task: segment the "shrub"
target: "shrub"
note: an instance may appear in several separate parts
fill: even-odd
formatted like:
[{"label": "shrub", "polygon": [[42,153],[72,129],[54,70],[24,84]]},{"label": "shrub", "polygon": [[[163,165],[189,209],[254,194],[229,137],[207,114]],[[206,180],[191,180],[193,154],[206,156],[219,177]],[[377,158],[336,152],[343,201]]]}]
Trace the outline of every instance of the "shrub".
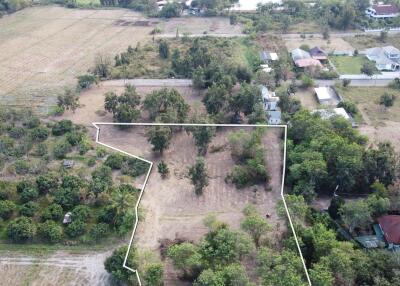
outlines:
[{"label": "shrub", "polygon": [[33,182],[26,180],[21,180],[23,181],[19,181],[16,186],[17,192],[20,193],[26,189],[34,188],[35,186]]},{"label": "shrub", "polygon": [[30,218],[24,217],[22,216],[11,221],[8,226],[7,229],[7,234],[10,239],[15,242],[24,242],[33,238],[35,234],[36,230],[36,226]]},{"label": "shrub", "polygon": [[78,190],[84,186],[84,182],[80,177],[73,175],[67,175],[62,178],[62,182],[61,186],[64,188],[75,189],[73,190]]},{"label": "shrub", "polygon": [[63,218],[63,210],[60,204],[51,204],[44,210],[41,216],[42,221],[50,220],[59,221]]},{"label": "shrub", "polygon": [[65,232],[69,237],[74,238],[75,238],[84,234],[85,233],[86,225],[85,223],[79,220],[75,220],[66,227]]},{"label": "shrub", "polygon": [[10,219],[12,215],[15,209],[16,209],[16,206],[12,201],[6,200],[2,201],[0,201],[0,217],[5,220]]},{"label": "shrub", "polygon": [[87,164],[88,167],[93,167],[96,163],[96,158],[92,157],[88,159]]},{"label": "shrub", "polygon": [[49,130],[47,128],[40,126],[41,127],[37,127],[31,130],[30,133],[31,138],[35,141],[43,141],[47,139],[49,134]]},{"label": "shrub", "polygon": [[54,190],[58,187],[58,178],[54,175],[47,173],[49,174],[43,175],[41,175],[36,178],[36,184],[38,189],[40,193],[45,194],[43,193],[48,193],[49,191]]},{"label": "shrub", "polygon": [[22,137],[26,134],[26,130],[22,127],[12,127],[8,132],[10,137],[16,139],[18,139]]},{"label": "shrub", "polygon": [[90,87],[93,83],[97,83],[97,79],[94,75],[88,74],[84,74],[86,75],[78,76],[78,86],[82,89],[86,89]]},{"label": "shrub", "polygon": [[72,131],[67,133],[66,138],[67,142],[72,146],[76,146],[77,145],[82,141],[84,134],[82,132]]},{"label": "shrub", "polygon": [[391,94],[386,93],[380,97],[380,104],[386,106],[384,107],[389,107],[393,106],[394,102],[396,97],[395,96]]},{"label": "shrub", "polygon": [[23,160],[19,160],[14,163],[15,169],[16,174],[20,175],[24,175],[28,173],[29,171],[29,165],[27,161]]},{"label": "shrub", "polygon": [[54,192],[54,202],[57,204],[61,205],[63,209],[70,209],[77,205],[80,202],[78,190],[65,188],[60,188]]},{"label": "shrub", "polygon": [[121,169],[123,161],[124,161],[124,157],[121,155],[117,153],[115,153],[110,155],[109,155],[106,160],[104,164],[112,169],[117,170],[117,169]]},{"label": "shrub", "polygon": [[58,144],[54,146],[53,153],[54,157],[58,159],[64,159],[66,156],[71,150],[71,146],[68,142],[64,141],[65,142],[58,143]]},{"label": "shrub", "polygon": [[121,169],[121,172],[125,175],[129,175],[133,177],[137,177],[142,175],[146,173],[147,172],[149,168],[149,164],[141,160],[140,160],[133,158],[127,158],[127,159],[124,163]]},{"label": "shrub", "polygon": [[97,242],[98,241],[102,238],[106,236],[108,233],[108,225],[104,223],[100,223],[95,225],[90,229],[89,234],[89,235],[92,240]]},{"label": "shrub", "polygon": [[104,165],[95,169],[92,173],[92,177],[93,181],[99,180],[99,181],[103,182],[109,186],[113,185],[112,184],[112,171],[110,167]]},{"label": "shrub", "polygon": [[107,151],[102,147],[97,147],[96,150],[96,156],[100,158],[103,158],[107,153]]},{"label": "shrub", "polygon": [[87,206],[83,205],[78,205],[80,206],[76,206],[72,211],[72,220],[77,220],[85,222],[90,216],[90,210]]},{"label": "shrub", "polygon": [[62,238],[62,227],[58,225],[58,224],[51,220],[49,220],[39,225],[38,230],[38,235],[43,239],[46,241],[53,243],[59,242]]},{"label": "shrub", "polygon": [[39,143],[36,148],[36,155],[42,157],[48,154],[48,150],[47,145],[43,143]]},{"label": "shrub", "polygon": [[346,111],[347,112],[353,116],[358,113],[358,109],[356,105],[354,103],[346,101],[341,101],[338,105],[338,107],[341,107],[345,109]]},{"label": "shrub", "polygon": [[20,194],[20,198],[21,202],[25,203],[36,199],[40,196],[39,195],[38,190],[35,188],[27,188],[29,189],[24,189]]},{"label": "shrub", "polygon": [[35,215],[39,208],[39,207],[38,203],[32,202],[28,202],[24,204],[23,204],[19,212],[21,216],[32,217]]},{"label": "shrub", "polygon": [[39,127],[41,123],[39,118],[35,116],[31,116],[29,117],[24,121],[23,125],[28,128],[31,129]]},{"label": "shrub", "polygon": [[163,161],[159,162],[159,163],[157,167],[158,167],[158,171],[163,179],[164,179],[168,176],[169,172],[169,169],[167,165],[164,161]]},{"label": "shrub", "polygon": [[64,135],[64,134],[73,130],[73,125],[72,121],[68,120],[62,120],[58,122],[52,127],[52,134],[56,136],[59,136]]}]

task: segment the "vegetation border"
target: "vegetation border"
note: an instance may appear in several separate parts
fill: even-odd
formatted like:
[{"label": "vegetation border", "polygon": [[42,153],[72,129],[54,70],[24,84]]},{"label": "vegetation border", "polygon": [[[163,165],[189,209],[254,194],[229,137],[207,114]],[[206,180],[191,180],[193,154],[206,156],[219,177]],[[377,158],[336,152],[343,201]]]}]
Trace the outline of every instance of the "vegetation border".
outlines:
[{"label": "vegetation border", "polygon": [[142,285],[138,271],[127,266],[126,263],[128,256],[136,231],[139,219],[138,218],[138,208],[154,163],[143,158],[134,155],[111,146],[104,143],[100,142],[100,125],[131,126],[193,126],[216,127],[259,127],[282,128],[284,129],[284,144],[283,165],[282,174],[281,195],[291,229],[293,233],[307,279],[309,285],[311,286],[311,282],[305,262],[301,250],[299,243],[285,199],[284,192],[284,187],[286,168],[287,138],[287,125],[250,124],[211,124],[167,123],[120,123],[98,122],[94,122],[92,123],[96,130],[95,143],[122,153],[123,154],[143,161],[151,165],[146,175],[145,180],[141,189],[139,197],[135,206],[135,219],[134,226],[129,243],[127,252],[122,266],[127,269],[135,273],[137,277],[139,285]]}]

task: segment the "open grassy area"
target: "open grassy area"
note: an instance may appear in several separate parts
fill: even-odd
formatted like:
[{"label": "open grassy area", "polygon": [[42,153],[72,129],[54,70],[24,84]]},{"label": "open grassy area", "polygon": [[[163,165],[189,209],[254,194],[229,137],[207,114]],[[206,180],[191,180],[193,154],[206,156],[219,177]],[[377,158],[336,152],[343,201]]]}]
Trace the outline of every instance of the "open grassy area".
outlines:
[{"label": "open grassy area", "polygon": [[397,36],[399,35],[389,36],[385,42],[380,41],[378,36],[374,35],[363,35],[361,36],[351,37],[347,37],[343,39],[345,40],[351,44],[355,49],[361,50],[369,48],[386,46],[388,45],[392,45],[396,47],[396,48],[400,48],[400,37]]},{"label": "open grassy area", "polygon": [[[389,121],[400,122],[400,91],[389,88],[383,87],[349,87],[340,89],[340,93],[344,98],[344,99],[352,102],[356,104],[361,112],[364,118],[364,122],[370,125],[377,126],[385,124],[385,121]],[[380,98],[385,92],[395,95],[397,98],[394,103],[394,106],[385,109],[379,104]]]},{"label": "open grassy area", "polygon": [[[329,59],[336,68],[338,73],[341,74],[361,74],[361,69],[364,63],[370,62],[366,57],[362,56],[356,56],[352,57],[346,56],[331,56]],[[378,70],[376,70],[376,73],[378,73]]]}]

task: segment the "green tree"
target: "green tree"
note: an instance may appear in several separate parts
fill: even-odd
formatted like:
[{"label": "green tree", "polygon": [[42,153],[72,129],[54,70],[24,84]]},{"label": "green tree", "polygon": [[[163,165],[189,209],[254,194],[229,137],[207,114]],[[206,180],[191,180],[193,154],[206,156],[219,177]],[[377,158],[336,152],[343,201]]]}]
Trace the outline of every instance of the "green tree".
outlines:
[{"label": "green tree", "polygon": [[249,234],[253,239],[256,246],[257,247],[261,246],[260,245],[260,240],[262,236],[266,234],[266,232],[270,230],[272,228],[271,227],[266,221],[257,211],[253,205],[248,205],[243,211],[245,217],[241,224],[241,228]]},{"label": "green tree", "polygon": [[203,97],[203,102],[205,106],[208,113],[212,115],[213,115],[217,114],[222,111],[225,106],[227,100],[228,94],[226,87],[219,85],[213,84],[207,91],[204,98]]},{"label": "green tree", "polygon": [[170,127],[166,126],[153,126],[146,132],[147,139],[153,146],[153,151],[158,152],[162,154],[164,150],[168,148],[170,141],[172,137],[172,131]]},{"label": "green tree", "polygon": [[9,200],[0,200],[0,217],[5,220],[9,219],[12,215],[15,210],[16,210],[16,206],[15,203]]},{"label": "green tree", "polygon": [[169,57],[169,45],[166,41],[162,40],[161,40],[159,44],[159,54],[161,58],[166,59]]},{"label": "green tree", "polygon": [[69,237],[74,238],[78,237],[82,235],[86,232],[86,224],[83,222],[79,220],[74,220],[65,228],[65,232]]},{"label": "green tree", "polygon": [[262,102],[261,92],[258,86],[254,86],[249,84],[243,84],[238,92],[231,96],[229,100],[229,105],[230,109],[237,114],[242,112],[246,115],[250,115],[254,111],[256,104]]},{"label": "green tree", "polygon": [[196,164],[189,168],[189,176],[193,185],[194,185],[196,195],[202,195],[205,187],[207,187],[209,182],[208,181],[208,176],[207,171],[204,160],[200,158],[196,158]]},{"label": "green tree", "polygon": [[[199,155],[205,155],[207,152],[209,144],[216,133],[216,127],[212,126],[206,126],[202,125],[204,126],[191,126],[186,128],[187,131],[191,133],[195,141],[196,147],[197,145]],[[201,117],[193,120],[197,123],[206,124],[210,124],[210,120],[207,120],[209,119],[205,117]]]},{"label": "green tree", "polygon": [[163,276],[164,272],[162,264],[158,263],[153,263],[149,265],[148,265],[145,270],[143,280],[145,281],[146,285],[153,286],[162,286],[163,284]]},{"label": "green tree", "polygon": [[[130,285],[137,285],[137,281],[136,274],[122,267],[124,263],[125,257],[128,250],[127,246],[123,246],[113,251],[112,255],[105,260],[104,264],[106,271],[110,273],[114,281],[118,283],[126,283]],[[127,258],[126,265],[133,269],[138,269],[138,263],[137,252],[135,248],[131,247]]]},{"label": "green tree", "polygon": [[55,243],[61,241],[62,237],[62,228],[55,222],[51,220],[48,220],[38,226],[38,235],[43,239],[48,242]]},{"label": "green tree", "polygon": [[15,219],[10,222],[7,227],[7,234],[10,239],[14,242],[20,243],[25,242],[33,238],[36,232],[36,227],[32,220],[32,219],[25,217],[22,216]]},{"label": "green tree", "polygon": [[74,114],[75,112],[75,111],[79,106],[79,97],[77,93],[71,89],[66,89],[64,93],[64,95],[59,95],[57,99],[57,105],[64,110],[64,109],[68,110],[72,110]]},{"label": "green tree", "polygon": [[167,255],[172,261],[174,268],[181,272],[182,277],[196,277],[200,271],[201,267],[201,257],[199,253],[199,250],[197,246],[191,243],[187,242],[182,242],[184,243],[174,245],[168,248]]},{"label": "green tree", "polygon": [[365,74],[370,77],[375,73],[375,67],[373,63],[371,62],[367,62],[363,64],[361,68],[361,73]]},{"label": "green tree", "polygon": [[394,95],[388,93],[384,93],[380,98],[380,105],[382,105],[386,107],[390,107],[393,106],[394,102],[396,98]]},{"label": "green tree", "polygon": [[351,201],[346,203],[340,208],[339,212],[342,220],[351,233],[353,233],[356,227],[363,228],[367,226],[373,222],[371,210],[366,200],[360,200],[358,201]]},{"label": "green tree", "polygon": [[42,222],[43,221],[51,220],[55,221],[59,221],[62,219],[63,215],[63,210],[60,204],[51,204],[50,205],[46,207],[41,215]]}]

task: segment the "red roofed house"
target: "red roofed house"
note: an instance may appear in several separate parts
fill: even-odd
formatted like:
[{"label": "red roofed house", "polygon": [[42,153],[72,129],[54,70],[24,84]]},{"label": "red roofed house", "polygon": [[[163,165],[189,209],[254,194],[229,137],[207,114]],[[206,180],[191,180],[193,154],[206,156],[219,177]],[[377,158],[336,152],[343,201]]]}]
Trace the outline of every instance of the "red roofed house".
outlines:
[{"label": "red roofed house", "polygon": [[317,60],[324,61],[328,59],[327,53],[325,51],[318,47],[315,47],[309,50],[311,51],[309,52],[312,58]]},{"label": "red roofed house", "polygon": [[366,15],[372,18],[377,19],[381,19],[392,18],[400,16],[400,9],[394,4],[375,4],[377,5],[373,5],[366,10]]},{"label": "red roofed house", "polygon": [[400,245],[400,215],[385,215],[378,218],[378,222],[382,230],[387,243],[392,244]]}]

